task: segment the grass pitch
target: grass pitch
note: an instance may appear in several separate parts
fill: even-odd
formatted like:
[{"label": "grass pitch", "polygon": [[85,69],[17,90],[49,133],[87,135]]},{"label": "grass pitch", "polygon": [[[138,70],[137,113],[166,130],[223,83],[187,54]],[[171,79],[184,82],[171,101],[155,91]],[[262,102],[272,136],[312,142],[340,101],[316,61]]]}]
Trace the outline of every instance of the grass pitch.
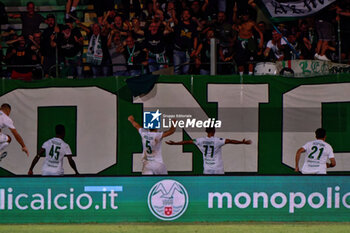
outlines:
[{"label": "grass pitch", "polygon": [[216,223],[212,224],[206,223],[191,223],[185,224],[167,223],[161,224],[157,223],[151,224],[153,223],[142,224],[138,223],[118,224],[39,224],[17,225],[0,225],[0,232],[3,233],[81,233],[97,233],[101,232],[106,233],[144,233],[164,233],[162,232],[171,233],[245,233],[301,233],[305,232],[310,233],[350,233],[350,223],[320,223],[316,222],[310,223],[305,222],[301,223],[266,223],[248,222],[246,223]]}]

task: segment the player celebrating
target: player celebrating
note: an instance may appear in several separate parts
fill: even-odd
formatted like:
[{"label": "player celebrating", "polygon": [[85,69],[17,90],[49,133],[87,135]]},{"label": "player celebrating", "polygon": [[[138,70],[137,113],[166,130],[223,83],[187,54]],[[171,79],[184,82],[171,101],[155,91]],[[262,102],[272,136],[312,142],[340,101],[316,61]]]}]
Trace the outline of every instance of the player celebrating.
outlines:
[{"label": "player celebrating", "polygon": [[215,133],[215,128],[206,128],[207,137],[200,138],[192,140],[176,142],[170,141],[165,142],[170,145],[195,144],[199,148],[203,155],[203,168],[204,166],[203,174],[224,174],[224,168],[221,151],[221,147],[226,144],[251,144],[251,140],[245,140],[239,141],[231,139],[226,139],[214,137]]},{"label": "player celebrating", "polygon": [[[29,156],[28,150],[22,138],[15,128],[15,127],[12,120],[9,116],[11,111],[11,107],[9,104],[5,103],[1,105],[0,112],[0,151],[4,150],[9,144],[11,141],[11,137],[8,135],[1,133],[2,129],[7,128],[11,131],[15,138],[22,147],[22,151],[23,151]],[[7,156],[7,152],[5,151],[1,153],[0,157],[0,161]]]},{"label": "player celebrating", "polygon": [[168,175],[167,170],[165,165],[163,161],[161,150],[161,143],[163,138],[169,136],[175,132],[175,127],[172,125],[170,129],[164,132],[158,132],[157,129],[152,129],[148,130],[143,128],[135,121],[133,116],[131,115],[127,118],[133,126],[137,129],[142,139],[143,150],[143,154],[142,163],[143,161],[142,175]]},{"label": "player celebrating", "polygon": [[79,174],[77,170],[76,165],[72,157],[72,153],[69,145],[63,141],[65,134],[65,126],[58,124],[55,128],[56,133],[56,137],[50,139],[43,144],[37,156],[33,160],[27,175],[33,175],[33,169],[39,160],[41,156],[45,153],[45,161],[42,168],[42,176],[63,176],[64,172],[63,167],[63,159],[65,155],[67,157],[70,165],[77,175]]},{"label": "player celebrating", "polygon": [[[308,142],[303,146],[296,151],[295,162],[295,171],[299,173],[299,163],[300,157],[303,152],[306,152],[306,155],[303,167],[302,166],[301,173],[304,174],[326,174],[326,169],[330,167],[335,167],[336,163],[333,152],[333,148],[329,144],[325,142],[326,134],[326,130],[322,128],[318,128],[315,132],[316,136],[316,140]],[[330,161],[330,163],[327,163],[328,158]]]}]

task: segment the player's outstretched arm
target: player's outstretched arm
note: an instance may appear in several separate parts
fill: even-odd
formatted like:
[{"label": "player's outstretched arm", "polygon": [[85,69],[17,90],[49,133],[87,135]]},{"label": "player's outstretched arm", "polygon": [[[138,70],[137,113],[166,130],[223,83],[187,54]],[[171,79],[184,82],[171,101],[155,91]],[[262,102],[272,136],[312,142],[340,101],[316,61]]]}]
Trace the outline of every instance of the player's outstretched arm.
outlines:
[{"label": "player's outstretched arm", "polygon": [[33,170],[35,166],[39,160],[41,155],[43,155],[45,151],[45,149],[41,148],[39,152],[34,158],[29,169],[28,174],[29,175],[31,175],[29,176],[33,175]]},{"label": "player's outstretched arm", "polygon": [[[167,137],[173,134],[176,130],[176,129],[173,124],[172,124],[170,129],[166,131],[163,133],[162,138]],[[174,123],[177,121],[174,119],[171,121]]]},{"label": "player's outstretched arm", "polygon": [[299,172],[300,171],[299,166],[299,162],[301,154],[306,151],[302,146],[301,149],[300,147],[296,153],[295,160],[295,172]]},{"label": "player's outstretched arm", "polygon": [[72,157],[72,155],[68,155],[66,156],[68,160],[70,165],[75,172],[76,175],[79,175],[79,173],[77,169],[76,164]]},{"label": "player's outstretched arm", "polygon": [[29,157],[29,153],[27,148],[22,138],[19,133],[18,133],[16,129],[9,128],[12,133],[13,134],[15,138],[22,147],[22,151],[24,151],[27,155],[27,157]]},{"label": "player's outstretched arm", "polygon": [[193,140],[182,141],[176,142],[169,140],[171,141],[166,141],[166,144],[171,145],[180,145],[189,144],[193,144]]},{"label": "player's outstretched arm", "polygon": [[250,144],[253,142],[250,140],[243,139],[242,141],[240,141],[232,139],[226,139],[225,142],[225,144]]},{"label": "player's outstretched arm", "polygon": [[133,115],[130,115],[128,118],[129,122],[138,130],[141,128],[142,128],[134,119]]}]

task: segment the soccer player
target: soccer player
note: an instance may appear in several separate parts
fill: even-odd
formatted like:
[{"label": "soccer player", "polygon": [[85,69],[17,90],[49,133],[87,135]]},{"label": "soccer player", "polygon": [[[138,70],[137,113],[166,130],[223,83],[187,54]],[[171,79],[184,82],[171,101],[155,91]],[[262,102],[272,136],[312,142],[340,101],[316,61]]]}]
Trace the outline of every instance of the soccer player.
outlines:
[{"label": "soccer player", "polygon": [[[299,163],[300,157],[302,153],[306,152],[306,155],[303,167],[302,166],[301,173],[304,174],[327,174],[326,169],[330,167],[335,167],[336,163],[335,158],[333,152],[333,148],[329,144],[325,142],[326,136],[326,130],[322,128],[318,128],[315,132],[316,136],[316,140],[308,142],[303,146],[297,150],[295,158],[295,171],[298,172],[300,171],[299,167]],[[327,163],[328,158],[330,161],[330,163]]]},{"label": "soccer player", "polygon": [[39,160],[41,156],[45,154],[45,160],[43,164],[42,171],[42,176],[63,176],[64,172],[63,165],[63,159],[65,155],[67,157],[70,165],[77,175],[79,174],[74,161],[72,158],[72,153],[70,147],[67,143],[63,141],[65,136],[65,127],[60,124],[55,126],[56,136],[50,139],[43,144],[38,154],[33,160],[27,175],[33,175],[33,169]]},{"label": "soccer player", "polygon": [[251,140],[245,140],[239,141],[231,139],[226,139],[214,137],[215,133],[215,128],[206,128],[207,137],[200,138],[192,140],[176,142],[170,141],[165,142],[170,145],[195,144],[199,148],[203,155],[203,168],[204,166],[203,173],[206,174],[224,174],[224,168],[221,151],[221,147],[226,144],[251,144]]},{"label": "soccer player", "polygon": [[157,129],[152,129],[148,130],[143,128],[135,121],[133,116],[131,115],[127,118],[133,126],[137,129],[142,139],[143,150],[143,154],[142,163],[143,161],[142,175],[167,175],[168,173],[162,157],[161,148],[162,139],[173,134],[176,129],[172,125],[170,129],[164,132],[158,132]]},{"label": "soccer player", "polygon": [[[15,127],[12,120],[9,116],[11,111],[11,107],[9,104],[5,103],[1,105],[0,112],[0,152],[4,150],[9,144],[11,141],[11,137],[8,135],[1,133],[2,129],[7,128],[11,131],[15,138],[22,147],[22,151],[23,151],[29,156],[28,150],[22,138],[15,128]],[[1,153],[0,157],[0,161],[7,156],[7,152],[5,151]]]}]

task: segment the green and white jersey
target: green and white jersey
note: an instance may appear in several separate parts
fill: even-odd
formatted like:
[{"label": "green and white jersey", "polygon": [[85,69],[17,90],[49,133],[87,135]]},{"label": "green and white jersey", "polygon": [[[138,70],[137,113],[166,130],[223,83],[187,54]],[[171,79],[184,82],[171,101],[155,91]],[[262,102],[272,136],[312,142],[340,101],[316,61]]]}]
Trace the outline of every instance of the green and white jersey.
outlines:
[{"label": "green and white jersey", "polygon": [[315,140],[305,144],[303,147],[306,151],[305,159],[304,164],[301,171],[304,174],[326,174],[326,170],[327,168],[326,166],[327,160],[334,157],[333,149],[332,148],[329,144],[322,140]]},{"label": "green and white jersey", "polygon": [[143,151],[143,162],[146,161],[155,161],[161,163],[163,163],[162,153],[161,148],[163,132],[152,132],[146,129],[140,128],[139,133],[142,139]]},{"label": "green and white jersey", "polygon": [[51,139],[50,139],[43,144],[42,147],[45,151],[45,160],[42,169],[42,175],[45,176],[60,176],[64,174],[63,163],[63,159],[65,155],[71,155],[72,153],[69,145],[62,140],[62,139],[55,137]]},{"label": "green and white jersey", "polygon": [[224,167],[222,157],[221,148],[225,143],[225,139],[221,138],[213,137],[206,137],[204,138],[200,138],[193,140],[193,142],[200,150],[201,151],[203,156],[203,160],[204,174],[224,174]]}]

